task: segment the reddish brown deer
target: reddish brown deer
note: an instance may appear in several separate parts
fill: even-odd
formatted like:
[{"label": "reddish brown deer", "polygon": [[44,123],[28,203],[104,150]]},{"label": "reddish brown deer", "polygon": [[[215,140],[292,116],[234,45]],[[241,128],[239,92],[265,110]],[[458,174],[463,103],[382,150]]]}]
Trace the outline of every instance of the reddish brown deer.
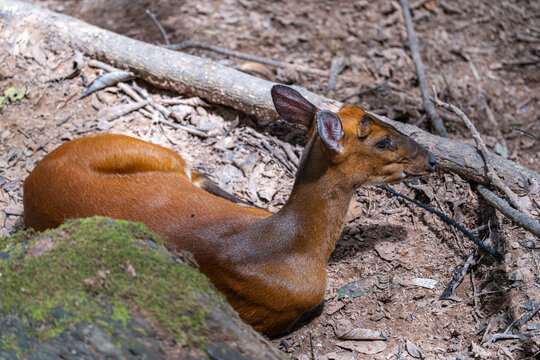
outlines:
[{"label": "reddish brown deer", "polygon": [[142,222],[153,231],[163,236],[170,247],[193,252],[200,268],[225,295],[243,319],[265,335],[274,336],[287,332],[300,317],[313,309],[323,300],[327,281],[325,265],[341,233],[349,204],[355,189],[362,184],[394,183],[434,171],[435,159],[432,154],[391,126],[372,117],[358,107],[345,105],[336,113],[318,109],[294,90],[285,86],[277,85],[272,88],[272,96],[276,109],[285,121],[305,126],[311,134],[299,166],[292,192],[286,204],[275,215],[265,210],[240,205],[201,189],[208,188],[208,182],[187,167],[185,161],[175,152],[131,137],[110,134],[94,135],[68,142],[46,156],[24,182],[25,224],[38,230],[55,227],[67,219],[97,215]]}]

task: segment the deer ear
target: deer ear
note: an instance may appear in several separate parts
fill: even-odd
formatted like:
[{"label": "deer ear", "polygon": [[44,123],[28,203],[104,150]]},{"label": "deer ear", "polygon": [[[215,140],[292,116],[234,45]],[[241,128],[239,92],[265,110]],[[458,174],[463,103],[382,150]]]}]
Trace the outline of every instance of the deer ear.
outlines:
[{"label": "deer ear", "polygon": [[290,123],[301,125],[308,130],[311,128],[317,108],[307,100],[297,91],[289,87],[282,85],[274,85],[271,90],[271,94],[275,108],[282,119]]},{"label": "deer ear", "polygon": [[338,116],[334,113],[330,111],[324,110],[316,113],[317,124],[318,130],[319,135],[325,146],[329,150],[336,153],[340,153],[343,152],[343,141],[344,133],[342,129],[342,124]]}]

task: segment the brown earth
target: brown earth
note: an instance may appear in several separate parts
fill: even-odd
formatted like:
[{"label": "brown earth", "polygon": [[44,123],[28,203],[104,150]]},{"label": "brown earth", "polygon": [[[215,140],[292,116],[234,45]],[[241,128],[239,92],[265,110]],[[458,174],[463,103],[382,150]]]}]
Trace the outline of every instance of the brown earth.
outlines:
[{"label": "brown earth", "polygon": [[[511,340],[489,341],[494,334],[504,332],[514,319],[529,311],[540,299],[540,256],[538,239],[517,227],[485,204],[475,191],[474,185],[455,175],[439,173],[414,185],[405,184],[394,187],[448,214],[469,229],[490,225],[475,233],[507,255],[501,266],[487,255],[479,256],[472,276],[467,275],[455,293],[462,301],[437,299],[451,279],[453,270],[474,248],[469,240],[426,212],[373,187],[360,187],[350,209],[350,215],[341,239],[328,264],[329,281],[324,314],[275,342],[276,346],[299,359],[380,359],[395,359],[400,345],[404,359],[413,358],[406,350],[407,339],[418,347],[427,358],[447,359],[470,358],[524,358],[539,352],[539,335],[525,341]],[[229,108],[204,104],[195,98],[182,105],[168,105],[166,100],[179,96],[140,84],[156,101],[170,108],[184,124],[206,130],[207,136],[200,137],[155,122],[143,110],[109,122],[97,120],[97,111],[129,101],[125,94],[115,86],[78,101],[74,98],[102,71],[85,65],[79,77],[51,82],[56,66],[72,56],[72,51],[60,44],[48,43],[44,35],[18,28],[9,29],[0,24],[0,90],[27,84],[29,91],[23,99],[0,109],[0,204],[0,236],[22,229],[22,182],[38,160],[66,140],[102,131],[130,134],[171,148],[182,154],[192,166],[210,175],[224,188],[257,205],[276,210],[284,203],[294,178],[263,146],[253,127],[275,148],[288,147],[300,156],[303,136],[282,136],[280,127],[266,126]],[[327,96],[340,99],[364,89],[373,89],[348,100],[354,104],[401,121],[415,123],[429,130],[410,53],[400,3],[396,1],[237,1],[48,1],[31,2],[147,42],[163,43],[162,35],[145,10],[150,9],[163,25],[172,43],[191,40],[319,69],[329,69],[333,56],[340,56],[350,63]],[[436,86],[440,97],[465,111],[483,135],[490,150],[495,151],[539,173],[540,167],[540,119],[539,64],[540,52],[540,5],[534,1],[501,1],[473,0],[466,2],[434,1],[412,1],[413,19],[429,83]],[[328,78],[267,67],[277,82],[298,84],[318,93],[325,92]],[[355,327],[381,331],[388,341],[370,342],[338,339],[339,335]],[[473,144],[465,125],[451,115],[441,114],[452,138]],[[360,297],[340,299],[338,291],[342,286],[362,278],[371,290]],[[232,66],[241,66],[244,61],[199,49],[188,49],[189,53],[213,58]],[[428,278],[438,281],[432,290],[411,284],[413,278]],[[523,333],[538,333],[538,314],[518,330]],[[538,206],[530,211],[538,218]],[[293,143],[279,142],[274,135]],[[487,117],[490,108],[494,120]]]}]

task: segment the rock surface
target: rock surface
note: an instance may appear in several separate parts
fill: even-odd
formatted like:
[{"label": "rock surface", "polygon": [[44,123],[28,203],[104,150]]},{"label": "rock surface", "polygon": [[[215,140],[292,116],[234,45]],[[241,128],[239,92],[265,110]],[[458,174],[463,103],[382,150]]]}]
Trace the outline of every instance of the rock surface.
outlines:
[{"label": "rock surface", "polygon": [[56,359],[61,358],[96,359],[160,359],[169,358],[192,359],[280,359],[284,356],[260,335],[243,323],[206,277],[199,272],[189,254],[173,254],[166,250],[161,239],[141,224],[104,218],[71,220],[57,229],[38,233],[30,231],[18,233],[11,237],[0,238],[0,358]]}]

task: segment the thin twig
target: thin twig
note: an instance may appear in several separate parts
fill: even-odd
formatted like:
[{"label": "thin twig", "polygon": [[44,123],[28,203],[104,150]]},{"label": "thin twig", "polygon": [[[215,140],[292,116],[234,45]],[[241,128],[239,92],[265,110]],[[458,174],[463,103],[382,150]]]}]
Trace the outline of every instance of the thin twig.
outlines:
[{"label": "thin twig", "polygon": [[461,299],[455,295],[455,290],[463,280],[468,271],[470,267],[476,264],[474,257],[476,253],[476,248],[475,251],[472,251],[464,262],[456,267],[453,272],[453,278],[447,286],[439,298],[441,300],[448,300],[461,301]]},{"label": "thin twig", "polygon": [[345,68],[348,64],[347,60],[337,56],[335,56],[332,60],[329,72],[329,79],[328,84],[324,92],[325,95],[328,95],[330,91],[334,90],[336,85],[338,76]]},{"label": "thin twig", "polygon": [[489,153],[483,140],[475,127],[465,114],[465,113],[455,106],[443,102],[438,99],[435,87],[434,90],[434,95],[431,99],[436,105],[445,109],[457,115],[465,124],[471,133],[479,151],[484,161],[487,171],[487,176],[493,185],[503,192],[508,198],[512,205],[517,209],[529,217],[529,213],[521,203],[518,197],[499,177],[495,172],[488,160]]},{"label": "thin twig", "polygon": [[90,67],[99,68],[104,70],[108,72],[118,71],[119,69],[108,64],[98,60],[93,59],[89,61],[88,64]]},{"label": "thin twig", "polygon": [[429,100],[429,90],[426,79],[423,65],[418,48],[417,41],[412,22],[411,14],[408,5],[407,0],[400,0],[403,10],[404,17],[409,40],[408,44],[411,51],[412,57],[415,64],[416,70],[423,99],[425,109],[429,116],[432,125],[438,134],[443,137],[449,137],[448,133],[441,119],[438,115],[433,105]]},{"label": "thin twig", "polygon": [[[145,108],[150,114],[149,118],[153,118],[157,112],[157,120],[161,123],[167,125],[176,129],[179,129],[202,138],[207,138],[208,134],[201,130],[187,125],[177,124],[167,120],[166,116],[171,113],[161,105],[154,103],[150,96],[139,88],[135,86],[135,90],[128,85],[120,83],[119,86],[124,92],[138,103],[143,102],[147,103],[146,104]],[[138,88],[139,93],[135,92]],[[141,111],[142,109],[138,110]]]},{"label": "thin twig", "polygon": [[517,329],[519,329],[535,315],[540,309],[540,300],[533,309],[527,314],[523,317],[519,321],[516,326]]},{"label": "thin twig", "polygon": [[540,309],[540,302],[538,302],[533,309],[529,312],[513,320],[511,324],[507,327],[503,333],[507,333],[515,326],[518,330],[537,313]]},{"label": "thin twig", "polygon": [[[450,227],[453,233],[460,248],[464,253],[466,251],[462,240],[455,229],[456,228],[452,226]],[[441,203],[437,197],[435,197],[435,199],[441,210],[442,211],[444,211],[443,207]]]},{"label": "thin twig", "polygon": [[310,346],[310,350],[311,360],[315,360],[314,350],[313,343],[313,336],[311,330],[309,333]]},{"label": "thin twig", "polygon": [[232,56],[249,61],[253,61],[272,66],[284,68],[288,68],[310,74],[321,76],[328,76],[330,72],[323,70],[310,68],[310,67],[283,62],[260,57],[247,54],[211,45],[186,40],[180,43],[163,46],[166,48],[174,50],[181,50],[187,48],[194,47],[217,52],[225,55]]},{"label": "thin twig", "polygon": [[292,177],[294,177],[294,170],[288,162],[284,159],[282,155],[277,152],[267,141],[263,139],[262,142],[263,147],[268,151],[275,160],[283,166],[288,174]]},{"label": "thin twig", "polygon": [[166,44],[170,46],[170,42],[167,33],[156,17],[150,9],[145,10],[146,14],[150,16],[150,17],[154,22],[162,34],[163,37]]},{"label": "thin twig", "polygon": [[[254,146],[258,148],[265,153],[278,164],[282,166],[284,170],[290,177],[294,177],[294,171],[296,171],[296,166],[291,162],[287,161],[284,157],[275,150],[275,147],[270,146],[269,141],[266,141],[270,139],[261,134],[248,127],[249,128],[245,128],[245,137],[246,141],[250,143]],[[260,140],[260,142],[250,140],[252,136]],[[260,144],[264,145],[261,148]]]},{"label": "thin twig", "polygon": [[512,131],[516,131],[520,132],[526,136],[534,139],[540,142],[540,138],[530,133],[520,129],[516,128],[511,128]]},{"label": "thin twig", "polygon": [[159,120],[160,122],[176,129],[184,130],[185,131],[191,134],[198,136],[202,138],[207,138],[208,134],[201,130],[194,128],[190,126],[186,125],[177,124],[160,117]]},{"label": "thin twig", "polygon": [[493,334],[491,338],[487,341],[487,344],[500,340],[514,340],[516,339],[521,341],[525,341],[532,337],[534,337],[540,335],[540,333],[524,333],[516,334],[496,333],[498,334]]},{"label": "thin twig", "polygon": [[446,223],[450,225],[455,227],[462,232],[478,246],[491,255],[501,263],[504,259],[502,255],[473,235],[459,224],[444,214],[430,207],[394,190],[386,185],[376,186],[383,189],[395,195],[403,198],[409,201],[438,216],[442,220]]},{"label": "thin twig", "polygon": [[140,109],[148,104],[146,100],[141,102],[137,102],[125,104],[118,105],[113,107],[107,108],[101,110],[97,113],[97,117],[100,121],[104,121],[109,122],[118,118],[125,115],[129,114],[129,113]]},{"label": "thin twig", "polygon": [[474,64],[468,55],[464,54],[465,59],[468,61],[471,71],[477,82],[477,90],[481,99],[482,105],[484,107],[487,117],[489,121],[493,126],[497,126],[498,124],[495,118],[492,110],[487,101],[487,97],[484,91],[480,82],[480,77],[476,68]]}]

